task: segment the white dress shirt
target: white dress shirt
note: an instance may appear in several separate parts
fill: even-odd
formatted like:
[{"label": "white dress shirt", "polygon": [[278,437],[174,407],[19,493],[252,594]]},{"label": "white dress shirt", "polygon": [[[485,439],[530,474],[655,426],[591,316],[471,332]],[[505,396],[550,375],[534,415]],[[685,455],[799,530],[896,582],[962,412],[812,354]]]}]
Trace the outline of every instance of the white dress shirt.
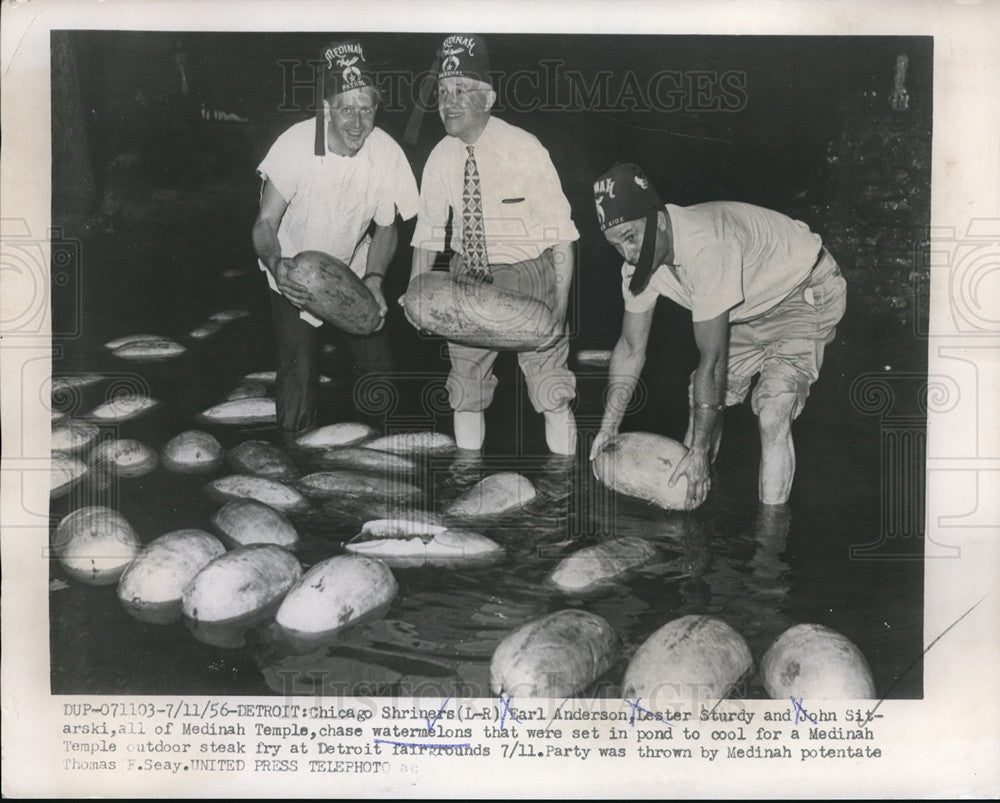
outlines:
[{"label": "white dress shirt", "polygon": [[[548,152],[533,135],[492,116],[473,147],[480,178],[487,250],[490,264],[510,264],[536,258],[555,243],[576,241],[579,234],[571,218],[571,210]],[[449,210],[453,211],[451,248],[460,254],[462,248],[462,196],[467,153],[466,143],[457,137],[445,136],[432,151],[423,170],[418,218],[411,245],[433,252],[443,252]]]}]

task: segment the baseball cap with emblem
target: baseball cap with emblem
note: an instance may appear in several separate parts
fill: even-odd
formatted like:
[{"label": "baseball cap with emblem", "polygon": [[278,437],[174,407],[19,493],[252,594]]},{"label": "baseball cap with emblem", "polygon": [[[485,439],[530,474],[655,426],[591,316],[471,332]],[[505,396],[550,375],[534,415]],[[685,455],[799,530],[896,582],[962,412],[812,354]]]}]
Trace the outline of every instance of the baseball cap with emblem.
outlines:
[{"label": "baseball cap with emblem", "polygon": [[627,221],[645,219],[643,242],[638,261],[630,281],[629,290],[634,295],[645,289],[651,276],[656,237],[657,216],[664,203],[640,167],[631,163],[615,164],[594,182],[595,207],[602,232]]},{"label": "baseball cap with emblem", "polygon": [[331,98],[339,94],[363,87],[371,87],[378,93],[362,47],[358,40],[352,39],[330,43],[320,53],[320,66],[316,73],[317,93],[315,152],[317,156],[325,155],[326,132],[322,100]]}]

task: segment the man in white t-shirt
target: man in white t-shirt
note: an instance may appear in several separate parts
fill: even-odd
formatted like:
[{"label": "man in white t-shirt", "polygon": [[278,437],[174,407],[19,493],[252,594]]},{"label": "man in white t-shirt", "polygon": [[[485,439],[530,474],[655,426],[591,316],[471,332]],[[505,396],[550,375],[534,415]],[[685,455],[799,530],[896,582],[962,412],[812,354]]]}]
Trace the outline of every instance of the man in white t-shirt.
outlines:
[{"label": "man in white t-shirt", "polygon": [[[314,118],[292,126],[277,139],[258,168],[263,181],[259,213],[253,228],[253,244],[271,289],[272,315],[279,347],[276,395],[278,426],[289,439],[312,426],[315,416],[315,393],[318,379],[315,330],[323,321],[300,309],[306,298],[305,289],[289,277],[296,255],[306,250],[324,251],[350,266],[376,298],[384,317],[386,309],[381,282],[397,248],[396,215],[408,220],[416,213],[418,194],[412,170],[399,144],[373,124],[379,98],[360,42],[352,40],[332,44],[323,51],[318,84],[322,101]],[[342,333],[352,353],[357,374],[392,374],[388,335],[380,325],[380,331],[366,338]]]},{"label": "man in white t-shirt", "polygon": [[[491,283],[537,298],[552,308],[555,325],[537,350],[517,352],[532,407],[544,415],[547,446],[555,454],[574,454],[577,431],[570,403],[575,397],[575,377],[567,367],[568,341],[565,319],[574,266],[573,242],[579,237],[557,174],[545,147],[531,134],[490,115],[496,96],[489,81],[489,64],[485,41],[479,35],[452,35],[442,43],[438,76],[439,113],[447,134],[432,151],[423,170],[419,212],[412,243],[414,249],[411,279],[431,269],[438,254],[445,249],[445,228],[452,214],[451,272],[464,280]],[[457,445],[466,450],[480,450],[485,436],[485,410],[491,404],[497,383],[492,368],[498,352],[449,342],[451,369],[447,383]]]},{"label": "man in white t-shirt", "polygon": [[625,260],[622,270],[625,311],[621,336],[611,356],[607,407],[591,455],[618,429],[644,363],[655,302],[663,294],[691,311],[695,340],[701,356],[689,386],[690,416],[685,442],[690,452],[678,465],[670,481],[688,477],[688,505],[700,505],[710,487],[709,467],[721,440],[722,410],[745,399],[754,376],[760,374],[750,402],[758,418],[761,441],[759,492],[763,504],[785,504],[790,494],[796,464],[791,425],[804,406],[811,385],[818,377],[826,344],[832,341],[846,305],[846,284],[834,260],[806,224],[765,208],[737,202],[711,202],[684,208],[663,202],[639,167],[627,163],[613,167],[594,183],[596,212],[606,239]]}]

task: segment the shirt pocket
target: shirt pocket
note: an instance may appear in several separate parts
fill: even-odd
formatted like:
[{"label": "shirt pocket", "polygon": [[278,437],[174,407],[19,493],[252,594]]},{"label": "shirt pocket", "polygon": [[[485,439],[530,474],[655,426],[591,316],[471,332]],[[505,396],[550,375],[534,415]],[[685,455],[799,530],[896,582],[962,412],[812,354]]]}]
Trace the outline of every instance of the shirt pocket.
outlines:
[{"label": "shirt pocket", "polygon": [[527,166],[516,159],[505,158],[496,165],[496,169],[482,176],[484,200],[489,201],[500,215],[521,215],[531,206],[531,178],[527,171]]},{"label": "shirt pocket", "polygon": [[506,184],[499,188],[500,192],[484,199],[484,214],[488,217],[487,228],[498,240],[519,242],[531,236],[531,228],[534,216],[532,212],[530,197],[526,189],[515,184]]}]

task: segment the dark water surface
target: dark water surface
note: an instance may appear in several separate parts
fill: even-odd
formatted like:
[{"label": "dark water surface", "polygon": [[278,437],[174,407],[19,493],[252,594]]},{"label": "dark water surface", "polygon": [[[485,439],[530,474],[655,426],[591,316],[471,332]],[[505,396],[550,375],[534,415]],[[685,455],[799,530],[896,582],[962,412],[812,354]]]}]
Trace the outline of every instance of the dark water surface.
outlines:
[{"label": "dark water surface", "polygon": [[[812,621],[832,627],[856,642],[871,664],[878,694],[898,698],[922,696],[922,546],[919,539],[897,539],[890,547],[912,559],[852,559],[850,549],[872,544],[875,557],[891,551],[881,541],[883,435],[878,419],[851,404],[851,382],[866,371],[920,369],[920,342],[845,326],[828,351],[828,363],[795,430],[799,469],[790,507],[777,514],[758,508],[756,488],[759,447],[755,419],[746,406],[730,409],[711,498],[694,514],[672,513],[611,494],[594,481],[584,456],[599,422],[605,377],[601,369],[579,368],[581,454],[575,461],[549,457],[545,450],[540,418],[528,406],[512,354],[497,361],[501,384],[489,417],[484,457],[425,457],[419,476],[425,509],[437,509],[491,472],[517,470],[532,480],[540,495],[526,510],[494,518],[475,529],[506,547],[506,561],[489,569],[395,569],[400,592],[384,618],[346,633],[338,644],[301,656],[277,645],[265,627],[251,633],[246,648],[221,649],[198,643],[182,623],[159,627],[132,620],[118,604],[114,588],[55,582],[51,594],[51,682],[54,693],[310,693],[488,695],[488,666],[494,648],[514,627],[564,607],[581,607],[607,618],[625,644],[621,659],[591,692],[615,696],[628,659],[648,635],[670,619],[692,613],[716,615],[744,634],[758,663],[771,641],[792,624]],[[276,440],[274,427],[201,427],[193,418],[238,384],[244,373],[276,367],[262,278],[250,265],[244,276],[221,278],[231,263],[208,252],[210,237],[191,249],[202,269],[168,276],[149,266],[185,253],[172,236],[158,242],[147,234],[96,234],[87,244],[89,257],[108,261],[84,300],[115,314],[88,317],[83,336],[67,344],[52,373],[98,372],[108,377],[101,385],[56,397],[56,407],[80,415],[117,393],[145,392],[163,403],[144,417],[103,429],[102,437],[133,437],[156,449],[185,428],[208,429],[228,448],[250,439]],[[350,366],[340,349],[323,356],[321,369],[336,381],[321,393],[321,423],[362,419],[388,432],[434,428],[450,433],[452,423],[440,390],[447,364],[439,357],[441,342],[412,337],[393,312],[400,366],[395,397],[379,383],[361,383],[355,411]],[[210,517],[217,507],[201,490],[206,481],[231,472],[226,466],[209,476],[175,475],[161,466],[145,477],[121,480],[106,489],[85,485],[53,504],[53,522],[82,504],[108,504],[120,510],[144,542],[181,527],[211,530]],[[667,561],[617,586],[606,596],[582,601],[564,597],[547,586],[544,579],[562,557],[585,546],[625,534],[647,538],[661,546]],[[687,366],[680,370],[672,354],[685,324],[663,310],[658,315],[643,394],[622,428],[655,431],[678,439],[684,433]],[[317,507],[293,519],[303,538],[296,551],[304,567],[337,553],[359,527],[327,518]],[[140,330],[174,336],[190,349],[178,359],[157,363],[125,363],[100,346],[111,337]],[[242,306],[253,313],[200,344],[183,334],[215,310]],[[303,453],[290,453],[304,473],[311,470]],[[757,678],[741,693],[764,696]],[[55,561],[51,579],[67,580]],[[653,351],[669,338],[672,350]]]},{"label": "dark water surface", "polygon": [[[848,279],[848,309],[805,410],[795,425],[798,473],[787,513],[768,516],[757,507],[757,423],[746,404],[728,411],[711,497],[693,514],[670,513],[610,494],[593,481],[585,457],[599,424],[606,376],[600,369],[578,369],[579,458],[555,461],[546,454],[541,417],[532,411],[512,354],[501,354],[496,369],[501,383],[489,414],[485,456],[479,461],[437,456],[422,463],[423,507],[436,510],[491,471],[520,471],[534,482],[540,497],[527,509],[475,528],[506,547],[505,562],[487,569],[394,569],[400,592],[383,619],[346,632],[339,644],[305,656],[278,647],[265,627],[249,635],[246,648],[222,649],[198,643],[182,623],[154,627],[128,617],[111,588],[76,584],[51,562],[51,680],[53,693],[248,694],[312,693],[486,695],[490,656],[498,642],[517,625],[564,607],[581,607],[608,618],[624,644],[623,656],[590,693],[615,696],[630,655],[659,625],[689,613],[717,615],[745,636],[758,663],[772,640],[794,623],[820,623],[847,635],[867,657],[879,696],[916,699],[923,695],[923,390],[928,366],[918,283],[929,273],[920,246],[929,222],[932,38],[495,36],[490,49],[501,70],[557,57],[589,81],[602,69],[648,77],[660,69],[734,71],[747,76],[747,107],[720,115],[691,109],[594,111],[571,103],[557,112],[504,110],[498,115],[532,132],[549,148],[581,234],[570,316],[573,350],[613,347],[623,314],[617,258],[601,237],[592,211],[592,180],[616,160],[640,162],[665,199],[683,206],[708,200],[738,200],[769,206],[805,221],[822,236]],[[259,189],[253,170],[280,131],[307,115],[306,107],[288,107],[280,61],[318,52],[325,34],[182,34],[104,31],[69,34],[77,69],[54,63],[54,82],[79,103],[54,105],[53,217],[104,213],[101,225],[69,227],[52,253],[53,374],[102,373],[102,384],[53,399],[57,408],[79,416],[119,393],[145,392],[162,403],[145,417],[103,429],[102,437],[135,438],[157,450],[223,397],[248,372],[277,368],[266,290],[249,243]],[[320,392],[320,424],[361,419],[383,431],[452,430],[442,386],[448,366],[441,340],[419,338],[392,302],[389,325],[397,360],[396,395],[378,380],[355,384],[343,349],[324,355],[320,369],[336,382]],[[86,484],[52,504],[52,523],[84,504],[107,504],[120,510],[145,543],[176,528],[208,529],[216,506],[202,491],[207,478],[174,474],[159,466],[152,474],[101,488]],[[643,384],[622,429],[684,437],[687,378],[697,362],[688,314],[663,299],[654,320]],[[579,548],[625,534],[648,538],[662,547],[667,563],[633,577],[601,598],[566,599],[544,583],[557,561]],[[312,511],[293,518],[302,538],[297,554],[304,567],[337,553],[357,529]],[[125,363],[101,347],[108,339],[142,331],[171,336],[189,347],[185,356],[163,363]],[[393,70],[428,64],[439,39],[431,33],[373,36],[370,45]],[[910,54],[910,112],[893,114],[885,101],[896,55]],[[390,301],[402,293],[408,274],[412,223],[400,226],[399,251],[386,279]],[[202,343],[185,336],[212,313],[231,307],[251,312]],[[170,100],[175,39],[188,49],[192,98]],[[442,131],[433,111],[407,153],[417,176]],[[407,100],[379,110],[378,124],[400,141],[413,104]],[[249,439],[274,440],[274,428],[211,428],[227,449]],[[230,125],[203,120],[197,103],[240,113],[248,122]],[[554,76],[544,86],[556,102],[569,91],[569,78]],[[73,178],[89,161],[94,171],[90,197]],[[756,678],[738,693],[757,698],[764,692]]]}]

